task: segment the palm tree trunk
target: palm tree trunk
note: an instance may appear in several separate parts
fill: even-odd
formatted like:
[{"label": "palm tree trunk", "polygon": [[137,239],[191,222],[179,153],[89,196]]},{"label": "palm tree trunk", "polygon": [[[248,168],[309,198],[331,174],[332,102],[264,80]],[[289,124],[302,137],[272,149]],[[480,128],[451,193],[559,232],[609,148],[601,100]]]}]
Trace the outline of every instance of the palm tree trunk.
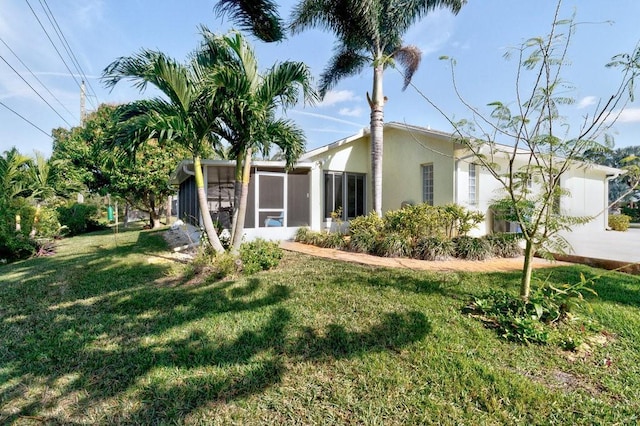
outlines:
[{"label": "palm tree trunk", "polygon": [[234,210],[238,212],[235,216],[234,229],[232,243],[232,251],[236,254],[239,250],[244,232],[244,226],[247,206],[250,178],[250,174],[252,154],[252,150],[250,147],[245,154],[241,179],[241,189],[238,208]]},{"label": "palm tree trunk", "polygon": [[204,186],[204,179],[202,171],[201,160],[199,156],[194,156],[194,167],[195,179],[198,197],[198,203],[207,237],[213,249],[219,253],[223,253],[224,249],[214,228],[207,202],[207,197]]},{"label": "palm tree trunk", "polygon": [[233,208],[232,216],[231,221],[231,245],[233,248],[233,242],[235,241],[235,237],[237,230],[238,211],[239,209],[242,192],[243,163],[240,155],[237,156],[236,163],[234,173],[234,183]]},{"label": "palm tree trunk", "polygon": [[373,211],[377,213],[380,218],[382,215],[382,170],[383,148],[383,127],[384,123],[383,112],[384,107],[383,84],[383,74],[384,68],[381,60],[374,67],[373,89],[372,98],[370,103],[371,111],[370,132],[371,154],[372,181]]},{"label": "palm tree trunk", "polygon": [[532,273],[532,267],[533,257],[535,254],[536,250],[532,241],[528,240],[527,239],[525,249],[523,271],[521,281],[520,294],[521,300],[528,301],[530,294],[531,281]]}]

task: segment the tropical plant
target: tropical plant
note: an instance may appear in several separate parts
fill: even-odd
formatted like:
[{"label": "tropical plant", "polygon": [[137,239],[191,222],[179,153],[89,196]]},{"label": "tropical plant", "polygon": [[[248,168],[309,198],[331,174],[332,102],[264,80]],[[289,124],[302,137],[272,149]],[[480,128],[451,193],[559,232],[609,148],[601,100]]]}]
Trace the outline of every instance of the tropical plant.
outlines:
[{"label": "tropical plant", "polygon": [[259,74],[257,58],[254,51],[245,38],[239,33],[235,32],[218,37],[203,27],[202,31],[205,41],[203,49],[212,57],[224,58],[209,76],[209,81],[220,97],[226,99],[221,104],[220,118],[214,130],[222,139],[229,143],[229,156],[236,160],[235,173],[235,193],[232,238],[232,247],[234,251],[238,250],[242,241],[250,178],[250,168],[253,153],[258,151],[268,157],[271,147],[275,145],[279,147],[288,167],[292,166],[299,156],[303,153],[305,144],[303,131],[290,120],[276,118],[276,112],[287,108],[297,103],[301,91],[305,101],[314,102],[317,97],[311,86],[311,72],[304,63],[286,61],[275,65],[263,74]]},{"label": "tropical plant", "polygon": [[[411,26],[430,11],[439,8],[447,8],[456,14],[467,0],[420,0],[416,1],[390,0],[302,0],[294,7],[290,29],[294,34],[313,27],[320,27],[334,32],[338,39],[334,56],[321,78],[320,91],[321,97],[341,79],[360,73],[367,64],[373,67],[373,87],[371,96],[367,95],[371,111],[371,139],[373,210],[381,217],[382,213],[382,163],[383,141],[383,111],[385,100],[383,92],[383,72],[389,66],[395,67],[399,63],[404,69],[404,88],[409,84],[420,62],[421,52],[416,46],[403,46],[402,37]],[[278,41],[284,38],[281,21],[275,3],[269,0],[250,1],[246,0],[217,0],[218,13],[228,15],[243,28],[249,30],[264,41]]]},{"label": "tropical plant", "polygon": [[457,14],[466,0],[427,0],[415,1],[393,0],[303,0],[293,9],[291,29],[294,34],[306,29],[319,27],[334,32],[337,37],[334,56],[321,76],[319,93],[323,96],[343,78],[358,74],[368,65],[373,67],[373,86],[371,95],[367,94],[371,115],[370,131],[373,202],[373,209],[378,215],[382,215],[382,167],[383,145],[383,111],[385,100],[383,92],[383,73],[387,67],[399,65],[404,69],[404,89],[408,86],[421,61],[421,51],[415,46],[403,45],[402,37],[411,26],[430,11],[439,8],[446,8]]},{"label": "tropical plant", "polygon": [[26,176],[26,185],[30,193],[30,196],[34,201],[36,205],[34,218],[29,237],[34,238],[39,230],[43,202],[52,201],[59,196],[67,196],[71,191],[79,189],[79,186],[75,185],[73,181],[65,180],[64,173],[69,164],[67,160],[47,158],[40,152],[35,152],[34,157],[29,161]]},{"label": "tropical plant", "polygon": [[119,125],[113,144],[133,152],[141,145],[155,139],[160,142],[173,141],[188,149],[193,158],[195,180],[200,210],[208,240],[216,252],[224,252],[223,247],[215,230],[209,211],[204,185],[201,158],[207,148],[217,144],[218,140],[212,130],[219,119],[219,107],[222,101],[216,94],[215,89],[205,83],[207,78],[221,59],[213,56],[208,51],[196,50],[188,63],[182,64],[161,52],[142,49],[139,53],[132,56],[119,58],[105,68],[103,72],[103,80],[106,86],[112,88],[123,79],[129,79],[134,82],[134,86],[143,91],[149,83],[154,86],[166,97],[156,97],[152,99],[133,102],[119,107]]},{"label": "tropical plant", "polygon": [[257,37],[266,42],[281,41],[284,37],[284,24],[278,12],[276,3],[270,0],[219,0],[215,8],[219,15],[229,15],[234,22],[238,23],[242,29],[246,30],[252,33]]}]

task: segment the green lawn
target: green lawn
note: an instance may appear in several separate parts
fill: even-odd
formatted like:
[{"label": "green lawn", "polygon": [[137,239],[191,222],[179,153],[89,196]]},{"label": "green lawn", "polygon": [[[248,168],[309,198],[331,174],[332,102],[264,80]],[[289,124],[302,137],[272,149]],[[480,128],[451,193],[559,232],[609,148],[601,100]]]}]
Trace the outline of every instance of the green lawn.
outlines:
[{"label": "green lawn", "polygon": [[[583,314],[599,324],[601,341],[578,355],[554,347],[524,346],[503,341],[478,321],[460,312],[471,296],[493,288],[518,289],[518,273],[475,274],[418,272],[365,267],[287,253],[278,269],[234,281],[181,280],[177,263],[168,259],[159,231],[128,231],[115,236],[110,231],[61,241],[56,256],[0,266],[0,423],[33,424],[101,423],[340,424],[636,424],[640,418],[640,278],[610,272],[597,281],[598,298],[590,298],[591,311]],[[603,272],[582,266],[535,272],[556,282],[578,281],[580,272],[590,277]]]}]

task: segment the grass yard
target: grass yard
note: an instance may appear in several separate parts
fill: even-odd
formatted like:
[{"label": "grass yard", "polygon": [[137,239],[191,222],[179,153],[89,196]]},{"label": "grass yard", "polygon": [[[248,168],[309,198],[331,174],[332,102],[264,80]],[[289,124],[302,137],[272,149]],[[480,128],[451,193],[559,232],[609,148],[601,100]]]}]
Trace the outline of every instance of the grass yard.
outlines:
[{"label": "grass yard", "polygon": [[[429,273],[366,267],[287,253],[277,269],[245,278],[223,281],[181,278],[179,264],[169,259],[160,232],[135,230],[114,235],[108,232],[88,235],[62,241],[55,257],[33,259],[0,267],[0,424],[112,424],[116,423],[247,424],[628,424],[640,422],[640,277],[609,272],[597,281],[598,298],[589,297],[592,310],[581,315],[595,322],[590,349],[576,353],[564,351],[555,346],[524,346],[504,341],[478,321],[460,312],[470,297],[492,288],[517,290],[519,273]],[[534,272],[555,282],[577,281],[581,272],[590,277],[604,272],[586,267],[564,267]]]}]

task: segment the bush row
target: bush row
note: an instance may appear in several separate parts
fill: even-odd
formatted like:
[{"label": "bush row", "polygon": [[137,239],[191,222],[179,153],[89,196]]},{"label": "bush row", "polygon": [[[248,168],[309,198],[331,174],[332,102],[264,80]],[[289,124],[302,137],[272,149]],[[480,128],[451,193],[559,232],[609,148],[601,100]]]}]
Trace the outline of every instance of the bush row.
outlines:
[{"label": "bush row", "polygon": [[296,241],[323,247],[341,249],[387,257],[409,257],[427,260],[439,260],[455,257],[470,260],[482,260],[492,257],[515,257],[521,255],[520,238],[514,234],[493,234],[478,239],[465,235],[485,218],[481,213],[469,211],[460,206],[450,205],[433,207],[426,204],[408,206],[396,211],[387,212],[382,218],[373,213],[350,220],[348,233],[311,231],[307,228],[300,228],[296,236]]},{"label": "bush row", "polygon": [[312,231],[307,228],[300,228],[296,235],[296,241],[321,247],[339,249],[387,257],[407,257],[425,260],[444,260],[454,257],[467,260],[483,260],[493,257],[509,258],[521,256],[520,235],[509,233],[493,234],[477,238],[468,236],[459,236],[451,238],[441,237],[424,237],[414,240],[408,238],[399,233],[382,233],[364,238],[360,235],[357,237],[324,231]]}]

